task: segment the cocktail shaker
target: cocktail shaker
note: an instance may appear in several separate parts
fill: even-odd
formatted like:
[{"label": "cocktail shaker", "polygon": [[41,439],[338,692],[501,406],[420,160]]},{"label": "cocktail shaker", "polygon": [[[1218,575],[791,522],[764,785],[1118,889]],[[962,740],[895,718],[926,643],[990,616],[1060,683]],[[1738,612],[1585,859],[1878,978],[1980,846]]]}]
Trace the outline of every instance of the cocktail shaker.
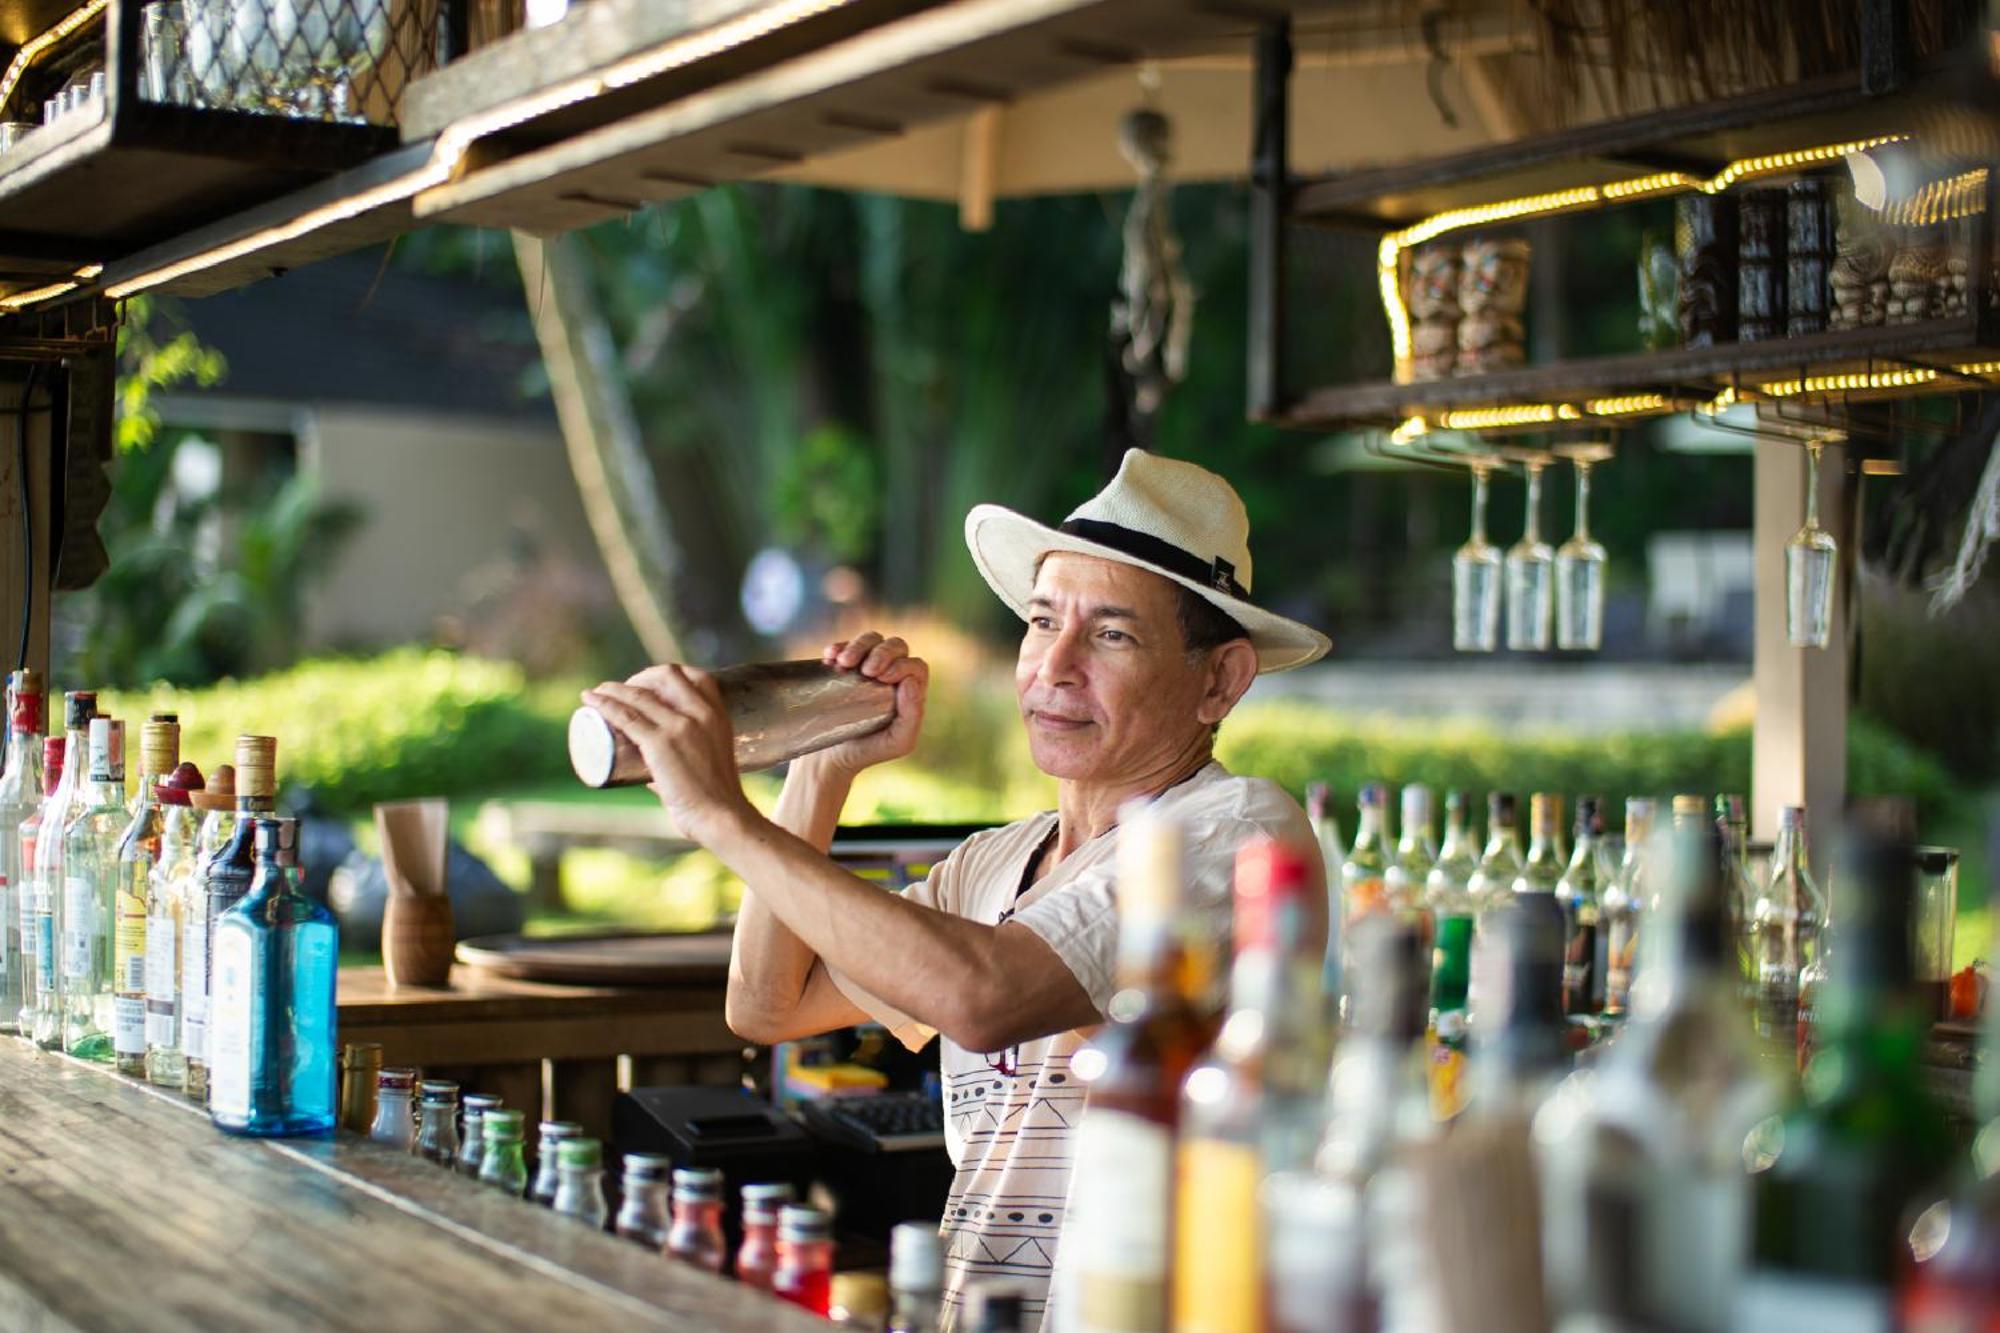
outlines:
[{"label": "cocktail shaker", "polygon": [[[858,671],[837,669],[815,660],[739,665],[714,672],[734,733],[734,756],[740,772],[762,769],[885,728],[895,715],[895,687],[862,676]],[[585,705],[572,714],[568,734],[569,755],[576,774],[585,785],[596,788],[644,784],[651,778],[637,747],[596,709]]]}]

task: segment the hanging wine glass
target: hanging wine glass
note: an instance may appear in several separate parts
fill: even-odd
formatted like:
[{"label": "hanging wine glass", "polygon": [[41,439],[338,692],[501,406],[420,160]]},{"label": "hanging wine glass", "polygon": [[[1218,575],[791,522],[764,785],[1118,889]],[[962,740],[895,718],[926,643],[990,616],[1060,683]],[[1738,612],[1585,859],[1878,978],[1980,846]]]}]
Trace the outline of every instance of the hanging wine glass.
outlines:
[{"label": "hanging wine glass", "polygon": [[1831,637],[1837,545],[1832,535],[1819,526],[1818,513],[1820,460],[1823,441],[1815,439],[1808,444],[1805,523],[1787,545],[1787,622],[1789,642],[1796,647],[1827,648]]},{"label": "hanging wine glass", "polygon": [[1506,554],[1507,612],[1507,647],[1515,651],[1544,651],[1550,646],[1554,551],[1539,535],[1539,515],[1542,473],[1546,458],[1526,460],[1527,496],[1524,535]]},{"label": "hanging wine glass", "polygon": [[1470,465],[1473,477],[1472,524],[1469,539],[1453,556],[1453,647],[1460,652],[1492,652],[1497,648],[1501,589],[1502,552],[1487,540],[1486,527],[1491,462],[1480,460]]},{"label": "hanging wine glass", "polygon": [[1594,651],[1601,648],[1607,555],[1605,548],[1591,537],[1588,524],[1591,468],[1612,455],[1608,444],[1592,443],[1562,446],[1558,451],[1570,459],[1576,471],[1576,516],[1574,533],[1555,552],[1556,642],[1560,649]]}]

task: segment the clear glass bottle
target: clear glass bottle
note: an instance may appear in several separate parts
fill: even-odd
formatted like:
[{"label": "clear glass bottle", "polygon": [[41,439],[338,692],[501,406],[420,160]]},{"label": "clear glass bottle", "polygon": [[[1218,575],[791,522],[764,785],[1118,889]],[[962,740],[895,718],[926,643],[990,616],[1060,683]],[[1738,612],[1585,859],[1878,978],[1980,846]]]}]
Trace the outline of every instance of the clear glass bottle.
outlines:
[{"label": "clear glass bottle", "polygon": [[40,887],[35,867],[44,810],[59,788],[65,767],[66,738],[52,735],[43,744],[43,803],[19,824],[18,841],[21,876],[17,901],[23,961],[22,996],[16,1027],[19,1036],[36,1041],[38,1017],[45,1005],[53,1005],[56,992],[56,949],[53,931],[54,915]]},{"label": "clear glass bottle", "polygon": [[523,1197],[528,1183],[528,1173],[524,1158],[523,1142],[525,1123],[524,1113],[518,1110],[495,1108],[486,1111],[482,1119],[484,1141],[478,1177],[480,1182],[517,1198]]},{"label": "clear glass bottle", "polygon": [[197,870],[200,934],[190,927],[188,948],[200,947],[192,979],[184,962],[184,995],[200,995],[208,1033],[199,1062],[189,1046],[188,1071],[190,1095],[206,1100],[210,1046],[213,1042],[214,1011],[212,977],[214,933],[222,916],[247,893],[256,871],[254,820],[273,815],[276,809],[275,738],[245,734],[237,739],[233,807],[202,823],[203,852]]},{"label": "clear glass bottle", "polygon": [[119,874],[117,843],[130,817],[126,806],[123,722],[96,716],[89,727],[89,782],[63,835],[64,892],[59,907],[58,931],[62,948],[63,1049],[75,1057],[108,1063],[113,1060],[113,1025],[112,931]]},{"label": "clear glass bottle", "polygon": [[1770,880],[1758,900],[1751,918],[1759,967],[1754,1018],[1758,1037],[1788,1063],[1797,1061],[1801,978],[1817,959],[1826,912],[1825,901],[1810,872],[1803,806],[1783,806],[1772,860]]},{"label": "clear glass bottle", "polygon": [[1715,797],[1715,818],[1724,835],[1723,851],[1725,879],[1729,889],[1730,926],[1739,973],[1739,988],[1747,1013],[1753,1013],[1759,969],[1753,925],[1756,904],[1761,894],[1748,867],[1748,811],[1746,798],[1735,794],[1720,794]]},{"label": "clear glass bottle", "polygon": [[370,1139],[403,1153],[414,1152],[415,1128],[413,1103],[418,1081],[418,1070],[404,1067],[389,1067],[378,1070],[377,1078],[376,1114],[369,1130]]},{"label": "clear glass bottle", "polygon": [[604,1230],[609,1214],[602,1183],[602,1147],[598,1139],[582,1136],[575,1136],[560,1141],[557,1146],[558,1185],[551,1204],[553,1211],[582,1222],[599,1231]]},{"label": "clear glass bottle", "polygon": [[828,1316],[830,1306],[833,1247],[831,1218],[824,1210],[792,1203],[781,1208],[777,1244],[777,1260],[770,1287],[775,1296],[821,1317]]},{"label": "clear glass bottle", "polygon": [[583,1128],[577,1121],[539,1121],[535,1173],[529,1195],[534,1201],[545,1206],[552,1206],[559,1179],[556,1147],[562,1140],[583,1135]]},{"label": "clear glass bottle", "polygon": [[741,1213],[742,1235],[735,1265],[736,1280],[747,1285],[768,1291],[777,1262],[777,1231],[782,1207],[794,1201],[792,1185],[776,1182],[745,1184],[741,1191]]},{"label": "clear glass bottle", "polygon": [[664,1249],[669,1256],[711,1272],[721,1272],[727,1254],[721,1221],[723,1180],[721,1171],[711,1168],[683,1168],[673,1171],[671,1219]]},{"label": "clear glass bottle", "polygon": [[1648,868],[1649,847],[1656,813],[1656,801],[1647,797],[1628,797],[1626,804],[1624,847],[1618,871],[1601,896],[1601,917],[1605,933],[1604,990],[1606,1019],[1619,1020],[1627,1013],[1642,924],[1651,889]]},{"label": "clear glass bottle", "polygon": [[896,1225],[891,1232],[889,1279],[892,1301],[887,1333],[938,1333],[942,1310],[943,1262],[942,1247],[936,1227],[930,1223],[908,1222]]},{"label": "clear glass bottle", "polygon": [[1561,842],[1562,797],[1558,794],[1538,792],[1531,795],[1531,838],[1527,856],[1512,886],[1515,893],[1554,893],[1566,867],[1566,854]]},{"label": "clear glass bottle", "polygon": [[1469,826],[1472,795],[1460,789],[1448,793],[1446,799],[1444,841],[1426,879],[1424,904],[1432,919],[1433,937],[1447,917],[1462,915],[1469,918],[1475,914],[1476,906],[1470,891],[1471,880],[1478,868],[1479,848]]},{"label": "clear glass bottle", "polygon": [[1322,988],[1326,1024],[1330,1030],[1337,1028],[1339,999],[1342,993],[1342,954],[1341,935],[1342,896],[1340,868],[1346,860],[1346,849],[1328,785],[1322,781],[1308,784],[1306,803],[1308,818],[1321,854],[1326,886],[1326,943],[1323,957]]},{"label": "clear glass bottle", "polygon": [[460,1174],[477,1177],[480,1171],[484,1147],[484,1118],[487,1113],[502,1107],[502,1099],[495,1095],[474,1093],[463,1096],[463,1131],[455,1166],[456,1171]]},{"label": "clear glass bottle", "polygon": [[227,840],[224,832],[235,823],[235,767],[226,763],[218,766],[201,791],[190,796],[196,815],[196,834],[189,852],[173,869],[168,891],[179,917],[181,960],[178,970],[183,1089],[194,1101],[206,1098],[207,984],[208,931],[204,874],[207,861]]},{"label": "clear glass bottle", "polygon": [[1775,1091],[1764,1079],[1736,997],[1716,830],[1700,820],[1674,828],[1659,859],[1663,883],[1632,992],[1631,1017],[1592,1070],[1565,1083],[1538,1114],[1536,1139],[1544,1202],[1544,1264],[1553,1312],[1562,1333],[1612,1328],[1656,1328],[1720,1333],[1726,1328],[1747,1242],[1749,1180],[1744,1171],[1747,1138],[1776,1105]]},{"label": "clear glass bottle", "polygon": [[1478,914],[1482,915],[1491,908],[1504,905],[1511,899],[1514,883],[1520,876],[1524,863],[1517,825],[1517,799],[1510,793],[1496,792],[1489,794],[1488,839],[1468,886]]},{"label": "clear glass bottle", "polygon": [[166,814],[157,786],[178,766],[179,724],[155,718],[142,727],[138,789],[131,818],[118,840],[112,933],[113,1047],[117,1071],[135,1077],[145,1077],[147,1068],[147,1026],[148,964],[152,953],[147,931],[152,912],[153,872],[159,861]]},{"label": "clear glass bottle", "polygon": [[1612,874],[1604,852],[1602,806],[1597,796],[1580,796],[1577,802],[1573,852],[1554,893],[1565,917],[1564,1010],[1571,1017],[1595,1016],[1604,1009],[1604,957],[1606,942],[1601,927],[1602,898]]},{"label": "clear glass bottle", "polygon": [[1417,923],[1421,934],[1428,940],[1429,923],[1424,901],[1430,873],[1439,855],[1432,831],[1433,805],[1431,789],[1421,784],[1408,784],[1401,791],[1399,837],[1394,858],[1386,871],[1385,882],[1389,905],[1400,918]]},{"label": "clear glass bottle", "polygon": [[456,1163],[459,1146],[458,1116],[459,1086],[455,1081],[426,1079],[419,1084],[419,1116],[414,1150],[417,1155],[439,1166],[450,1168]]},{"label": "clear glass bottle", "polygon": [[664,1250],[669,1226],[668,1190],[672,1166],[672,1157],[656,1154],[626,1153],[622,1160],[621,1201],[614,1228],[619,1236],[656,1251]]},{"label": "clear glass bottle", "polygon": [[[1262,1323],[1264,1239],[1256,1188],[1269,1171],[1296,1165],[1286,1160],[1304,1110],[1318,1117],[1326,1065],[1295,1032],[1302,1015],[1316,1012],[1313,1003],[1296,995],[1297,975],[1286,947],[1299,948],[1290,923],[1302,917],[1312,883],[1309,867],[1299,853],[1271,840],[1254,840],[1239,850],[1235,867],[1234,928],[1235,961],[1230,978],[1231,1009],[1211,1049],[1191,1070],[1183,1084],[1176,1157],[1178,1182],[1172,1280],[1175,1320],[1192,1327],[1256,1328]],[[1274,1136],[1285,1152],[1273,1153]]]},{"label": "clear glass bottle", "polygon": [[145,1075],[155,1085],[183,1088],[186,1074],[181,1028],[181,976],[185,902],[182,880],[191,873],[200,817],[191,800],[205,787],[200,770],[193,763],[181,762],[156,789],[163,813],[158,857],[150,873],[145,959]]},{"label": "clear glass bottle", "polygon": [[1360,791],[1358,801],[1358,819],[1355,839],[1340,869],[1343,902],[1342,915],[1343,933],[1363,917],[1388,909],[1386,877],[1390,861],[1387,831],[1387,788],[1381,783],[1367,783]]},{"label": "clear glass bottle", "polygon": [[44,1049],[61,1049],[64,1035],[63,981],[65,960],[62,910],[66,887],[65,863],[67,830],[73,816],[83,807],[78,797],[88,785],[89,723],[97,714],[95,691],[75,691],[64,695],[66,761],[57,786],[42,807],[33,866],[37,918],[38,982],[32,1037]]},{"label": "clear glass bottle", "polygon": [[21,825],[35,815],[44,795],[44,695],[40,673],[29,668],[12,672],[7,683],[8,737],[4,771],[0,771],[0,1033],[19,1033],[33,966],[31,932],[24,937],[23,924],[31,924],[31,914],[23,910],[30,900],[29,886],[21,861]]},{"label": "clear glass bottle", "polygon": [[1475,1010],[1467,1113],[1483,1120],[1510,1119],[1523,1124],[1572,1063],[1567,1043],[1568,1026],[1562,1012],[1564,925],[1561,911],[1552,894],[1526,892],[1484,919],[1475,948],[1488,956],[1477,965],[1494,983],[1482,991],[1485,1007]]}]

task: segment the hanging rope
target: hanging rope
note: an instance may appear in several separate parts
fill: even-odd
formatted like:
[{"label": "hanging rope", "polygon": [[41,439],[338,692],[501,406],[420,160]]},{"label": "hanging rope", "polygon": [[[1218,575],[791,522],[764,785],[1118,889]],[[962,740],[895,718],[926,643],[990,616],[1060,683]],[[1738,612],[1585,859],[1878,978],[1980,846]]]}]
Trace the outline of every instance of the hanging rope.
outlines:
[{"label": "hanging rope", "polygon": [[1927,581],[1932,591],[1931,613],[1938,616],[1957,604],[1977,580],[1992,546],[2000,540],[2000,431],[1989,445],[1988,459],[1968,512],[1958,551],[1950,568]]}]

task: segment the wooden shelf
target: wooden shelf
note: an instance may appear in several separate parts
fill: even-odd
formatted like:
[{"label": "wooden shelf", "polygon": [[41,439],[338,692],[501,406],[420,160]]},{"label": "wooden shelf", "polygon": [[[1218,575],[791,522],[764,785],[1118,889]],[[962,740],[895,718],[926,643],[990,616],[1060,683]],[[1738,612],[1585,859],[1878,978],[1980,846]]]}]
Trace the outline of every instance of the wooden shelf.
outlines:
[{"label": "wooden shelf", "polygon": [[[1755,388],[1749,377],[1764,380],[1916,366],[1950,367],[1969,361],[2000,361],[2000,338],[1981,331],[1975,318],[1970,317],[1830,332],[1802,337],[1574,359],[1486,374],[1401,383],[1380,381],[1314,389],[1270,418],[1281,425],[1323,430],[1366,425],[1392,425],[1417,412],[1486,408],[1660,394],[1686,406],[1709,399],[1725,387]],[[1923,392],[1948,392],[1954,381],[1941,379],[1922,387]]]}]

